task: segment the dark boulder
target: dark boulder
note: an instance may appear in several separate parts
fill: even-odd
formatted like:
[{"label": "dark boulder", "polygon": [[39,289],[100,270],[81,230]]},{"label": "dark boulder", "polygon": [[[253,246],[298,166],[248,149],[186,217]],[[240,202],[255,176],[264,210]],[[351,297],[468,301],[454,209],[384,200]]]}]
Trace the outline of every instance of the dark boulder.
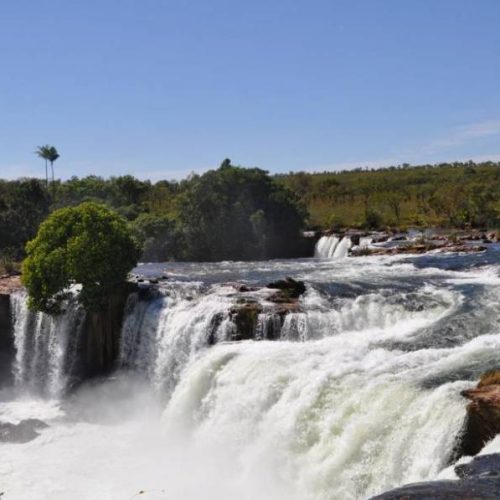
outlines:
[{"label": "dark boulder", "polygon": [[500,499],[500,454],[492,454],[474,458],[470,463],[457,465],[455,471],[460,480],[451,480],[433,481],[410,484],[387,492],[373,498],[372,500],[385,500],[438,499],[466,499],[470,500],[487,499]]},{"label": "dark boulder", "polygon": [[255,338],[259,314],[262,312],[262,306],[256,301],[245,301],[233,307],[230,312],[231,318],[236,328],[232,338],[232,340],[246,340]]},{"label": "dark boulder", "polygon": [[36,431],[47,427],[49,426],[42,421],[37,419],[26,419],[17,424],[14,424],[6,422],[0,422],[0,442],[19,443],[26,443],[36,438],[40,434]]},{"label": "dark boulder", "polygon": [[471,462],[455,466],[454,471],[460,479],[468,479],[473,477],[488,478],[496,478],[500,480],[500,454],[496,453],[494,454],[482,455],[474,458]]},{"label": "dark boulder", "polygon": [[305,284],[301,281],[297,281],[290,277],[288,277],[283,280],[279,280],[268,284],[267,288],[280,290],[281,297],[291,299],[295,299],[300,297],[306,290]]},{"label": "dark boulder", "polygon": [[12,381],[12,367],[15,357],[14,333],[13,328],[13,320],[11,308],[10,295],[6,294],[0,294],[0,387],[9,385]]},{"label": "dark boulder", "polygon": [[[130,294],[138,290],[138,285],[131,283],[125,283],[114,291],[103,308],[97,311],[88,311],[86,314],[78,347],[79,358],[75,366],[75,384],[79,381],[108,374],[114,369],[119,350],[120,338],[126,303]],[[149,295],[149,289],[144,295]]]},{"label": "dark boulder", "polygon": [[500,481],[489,479],[469,479],[471,480],[458,481],[448,480],[410,484],[400,488],[395,489],[372,498],[372,500],[410,500],[414,499],[423,500],[445,500],[460,499],[465,500],[496,499],[500,498]]}]

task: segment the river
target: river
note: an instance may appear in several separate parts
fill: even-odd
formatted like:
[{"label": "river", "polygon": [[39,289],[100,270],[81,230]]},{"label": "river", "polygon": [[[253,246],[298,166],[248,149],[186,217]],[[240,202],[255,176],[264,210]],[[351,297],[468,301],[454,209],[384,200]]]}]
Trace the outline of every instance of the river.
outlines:
[{"label": "river", "polygon": [[[170,279],[160,285],[161,295],[146,303],[130,300],[123,328],[117,371],[109,378],[87,384],[75,392],[68,391],[68,366],[76,354],[72,351],[82,313],[75,307],[57,320],[27,313],[24,295],[12,297],[16,318],[16,343],[15,386],[1,393],[0,420],[15,423],[27,418],[38,418],[49,424],[35,440],[22,444],[0,443],[0,490],[6,500],[161,499],[179,500],[210,499],[362,499],[405,483],[435,478],[448,464],[465,416],[466,403],[459,391],[473,386],[482,372],[497,365],[500,349],[500,245],[491,245],[486,253],[459,255],[453,254],[250,262],[143,264],[135,271],[147,277],[166,272]],[[289,314],[281,328],[280,340],[267,340],[270,315],[260,314],[258,340],[230,342],[233,326],[228,312],[238,299],[230,281],[258,287],[287,276],[306,282],[307,290],[300,300],[301,311]],[[265,304],[265,289],[248,293]]]}]

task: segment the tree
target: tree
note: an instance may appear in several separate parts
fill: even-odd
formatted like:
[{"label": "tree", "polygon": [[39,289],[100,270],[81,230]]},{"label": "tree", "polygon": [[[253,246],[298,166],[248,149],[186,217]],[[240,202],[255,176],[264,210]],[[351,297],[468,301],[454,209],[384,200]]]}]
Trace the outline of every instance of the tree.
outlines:
[{"label": "tree", "polygon": [[106,303],[113,289],[124,283],[128,273],[136,264],[139,256],[139,248],[126,221],[117,214],[103,205],[91,202],[87,202],[75,207],[64,208],[55,211],[41,224],[37,236],[26,245],[27,257],[23,263],[22,281],[28,291],[30,307],[49,313],[59,313],[62,300],[68,296],[71,285],[81,285],[79,299],[87,309],[98,309]]},{"label": "tree", "polygon": [[144,213],[136,218],[131,224],[131,226],[135,232],[137,238],[142,244],[142,251],[141,260],[149,262],[161,262],[175,257],[177,251],[178,237],[175,222],[166,216]]},{"label": "tree", "polygon": [[183,258],[189,260],[209,261],[220,260],[244,260],[266,258],[285,258],[300,255],[300,232],[303,227],[305,214],[293,193],[273,180],[266,171],[255,168],[244,168],[233,166],[225,159],[220,168],[193,178],[185,186],[185,190],[178,198],[177,219],[181,228],[184,248]]},{"label": "tree", "polygon": [[56,148],[47,144],[48,145],[40,146],[38,147],[35,153],[41,158],[45,160],[46,185],[48,188],[48,162],[50,162],[51,167],[51,171],[52,183],[54,186],[54,171],[53,164],[60,156]]}]

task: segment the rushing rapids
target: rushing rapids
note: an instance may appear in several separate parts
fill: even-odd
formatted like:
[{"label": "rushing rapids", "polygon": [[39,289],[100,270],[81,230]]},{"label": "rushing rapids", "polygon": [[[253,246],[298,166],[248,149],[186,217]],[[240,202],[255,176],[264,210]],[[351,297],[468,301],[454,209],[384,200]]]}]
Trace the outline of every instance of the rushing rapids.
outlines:
[{"label": "rushing rapids", "polygon": [[[185,499],[257,498],[270,499],[360,499],[409,482],[436,478],[449,464],[465,415],[465,402],[459,391],[473,386],[480,373],[496,365],[500,348],[500,264],[497,246],[484,254],[285,261],[205,264],[168,264],[171,280],[158,286],[157,292],[146,299],[133,293],[127,301],[115,374],[107,380],[91,384],[67,395],[83,312],[73,305],[57,320],[27,311],[24,295],[12,295],[17,353],[15,368],[16,388],[4,391],[0,409],[0,420],[16,423],[27,418],[38,418],[50,425],[33,442],[0,444],[0,481],[6,499],[129,499],[143,491],[144,498]],[[279,318],[270,308],[268,282],[290,275],[307,283],[307,291],[298,301],[300,307]],[[234,341],[236,327],[232,311],[245,298],[260,304],[253,340]],[[156,265],[143,265],[137,271],[146,276],[157,276],[164,269]],[[249,287],[239,292],[231,283],[245,283]]]}]

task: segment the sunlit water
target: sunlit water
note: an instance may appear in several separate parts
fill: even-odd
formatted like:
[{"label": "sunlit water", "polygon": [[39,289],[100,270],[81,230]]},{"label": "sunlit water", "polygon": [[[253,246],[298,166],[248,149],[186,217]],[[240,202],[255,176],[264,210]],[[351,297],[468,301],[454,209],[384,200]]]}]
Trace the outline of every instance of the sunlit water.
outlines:
[{"label": "sunlit water", "polygon": [[[26,318],[20,296],[16,298],[16,388],[5,392],[0,408],[0,420],[15,422],[34,416],[51,425],[29,444],[0,444],[0,483],[5,499],[121,499],[144,498],[173,499],[337,499],[364,498],[407,482],[434,478],[445,471],[464,418],[466,405],[459,392],[473,385],[481,372],[496,366],[500,351],[500,265],[498,249],[492,246],[485,255],[436,255],[417,257],[372,257],[242,263],[141,265],[136,272],[152,276],[164,272],[170,277],[157,299],[144,303],[131,296],[127,308],[117,373],[108,381],[91,384],[73,394],[68,392],[67,366],[73,355],[68,332],[77,332],[81,314],[74,310],[55,324],[44,318]],[[301,299],[301,312],[289,316],[281,329],[281,340],[229,342],[233,328],[228,311],[238,297],[229,281],[261,286],[287,275],[307,282],[307,292]],[[252,292],[265,306],[268,291]]]}]

